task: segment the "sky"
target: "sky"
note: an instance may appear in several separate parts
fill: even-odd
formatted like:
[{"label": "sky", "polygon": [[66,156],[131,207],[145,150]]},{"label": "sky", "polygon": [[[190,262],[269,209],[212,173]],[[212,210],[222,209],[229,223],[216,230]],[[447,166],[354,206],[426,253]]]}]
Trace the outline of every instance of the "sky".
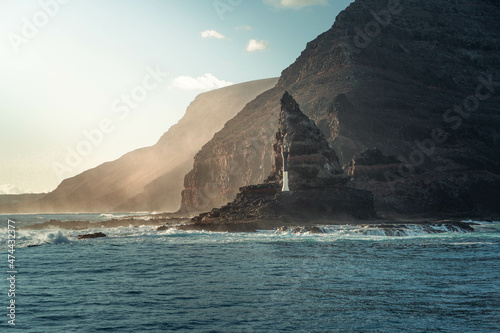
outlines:
[{"label": "sky", "polygon": [[53,191],[61,181],[105,162],[114,160],[131,150],[155,144],[162,135],[183,116],[188,105],[200,93],[237,83],[280,76],[281,71],[294,62],[308,42],[330,28],[339,12],[349,6],[350,0],[40,0],[0,0],[0,194],[35,193]]}]

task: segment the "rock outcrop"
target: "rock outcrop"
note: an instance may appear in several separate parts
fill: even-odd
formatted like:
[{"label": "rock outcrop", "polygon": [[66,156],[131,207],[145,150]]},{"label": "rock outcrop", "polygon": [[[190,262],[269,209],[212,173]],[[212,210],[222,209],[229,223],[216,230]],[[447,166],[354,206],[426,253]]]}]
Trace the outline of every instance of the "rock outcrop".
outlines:
[{"label": "rock outcrop", "polygon": [[[500,87],[500,6],[498,1],[476,0],[437,1],[433,0],[409,0],[401,1],[373,0],[355,2],[339,14],[333,26],[310,43],[292,65],[283,71],[277,86],[261,95],[249,104],[204,146],[196,156],[193,168],[186,177],[182,203],[184,212],[199,212],[222,206],[236,197],[240,187],[261,183],[268,178],[274,163],[272,147],[279,110],[274,103],[285,91],[289,91],[301,106],[302,111],[316,123],[331,147],[335,149],[340,164],[346,171],[353,159],[358,160],[353,169],[351,186],[374,193],[376,210],[388,215],[394,214],[405,215],[490,216],[499,214],[500,180],[500,119],[498,111]],[[384,160],[359,154],[374,147],[389,159]]]},{"label": "rock outcrop", "polygon": [[[265,228],[266,219],[286,223],[292,220],[296,222],[309,223],[320,221],[324,223],[334,220],[376,219],[373,202],[373,196],[370,192],[351,188],[346,186],[347,178],[343,173],[334,150],[330,148],[314,122],[302,113],[294,99],[286,91],[281,100],[280,120],[274,146],[274,164],[270,175],[264,183],[242,187],[233,202],[192,219],[202,227],[219,223],[230,223],[255,220],[261,222]],[[282,192],[283,166],[282,150],[284,146],[289,146],[288,168],[290,183],[290,191]]]},{"label": "rock outcrop", "polygon": [[271,173],[266,181],[280,181],[283,177],[282,147],[288,147],[289,153],[288,161],[290,186],[290,190],[338,185],[348,180],[344,176],[340,165],[335,151],[329,147],[328,143],[314,122],[301,112],[299,106],[289,93],[286,91],[281,99],[281,107],[278,131],[276,134],[276,142],[273,146],[274,154],[274,162]]},{"label": "rock outcrop", "polygon": [[82,235],[78,235],[78,239],[87,239],[100,238],[107,237],[107,235],[101,232],[97,232],[97,233],[86,234]]}]

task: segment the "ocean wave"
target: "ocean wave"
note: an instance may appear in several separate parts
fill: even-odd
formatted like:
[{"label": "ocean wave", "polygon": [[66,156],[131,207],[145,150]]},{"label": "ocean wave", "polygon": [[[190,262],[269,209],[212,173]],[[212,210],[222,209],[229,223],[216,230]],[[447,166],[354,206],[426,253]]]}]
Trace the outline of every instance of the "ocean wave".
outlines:
[{"label": "ocean wave", "polygon": [[42,232],[38,231],[28,231],[30,232],[21,231],[17,232],[16,247],[32,247],[51,244],[53,245],[71,243],[67,235],[60,231],[55,232],[53,231],[46,230]]},{"label": "ocean wave", "polygon": [[[143,226],[108,228],[93,228],[82,230],[52,229],[32,230],[18,230],[16,236],[16,247],[31,247],[45,245],[52,245],[73,244],[80,241],[77,235],[101,232],[108,236],[98,242],[109,244],[127,244],[128,242],[145,241],[149,239],[163,239],[169,242],[179,239],[191,238],[196,241],[218,242],[265,241],[279,240],[332,241],[339,239],[376,239],[382,237],[407,237],[443,234],[447,235],[472,232],[476,229],[477,233],[498,234],[499,229],[491,230],[492,227],[500,227],[500,224],[481,224],[472,226],[467,223],[449,223],[419,224],[392,224],[370,225],[327,225],[284,227],[277,230],[259,230],[255,233],[222,233],[203,231],[185,231],[174,228],[158,231],[156,226]],[[0,242],[6,244],[7,231],[0,233]],[[84,241],[91,244],[95,241],[90,239]]]},{"label": "ocean wave", "polygon": [[365,235],[398,237],[407,236],[418,236],[452,232],[467,233],[475,231],[469,225],[459,225],[444,223],[438,223],[440,224],[419,225],[411,224],[407,224],[391,226],[386,225],[378,226],[367,226],[355,231]]},{"label": "ocean wave", "polygon": [[[156,231],[156,227],[146,226],[142,226],[138,227],[99,228],[80,230],[54,229],[55,228],[36,230],[18,230],[16,233],[16,248],[32,247],[44,245],[52,245],[69,244],[78,241],[78,236],[80,235],[101,232],[105,233],[108,238],[133,238],[151,235],[157,237],[161,237],[162,235]],[[6,244],[7,236],[7,232],[2,232],[0,238],[0,243]]]}]

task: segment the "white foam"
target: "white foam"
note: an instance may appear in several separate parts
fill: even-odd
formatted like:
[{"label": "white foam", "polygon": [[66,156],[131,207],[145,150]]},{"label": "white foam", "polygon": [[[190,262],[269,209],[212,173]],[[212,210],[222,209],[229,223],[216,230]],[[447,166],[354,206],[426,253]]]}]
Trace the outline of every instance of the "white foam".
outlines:
[{"label": "white foam", "polygon": [[46,238],[48,243],[55,244],[59,244],[68,243],[70,242],[68,238],[60,231],[58,231],[58,232],[54,234],[54,233],[47,234]]},{"label": "white foam", "polygon": [[351,237],[363,235],[363,236],[378,237],[411,237],[429,235],[443,233],[458,232],[465,233],[470,231],[464,229],[457,225],[435,224],[427,224],[423,225],[411,224],[404,224],[402,225],[387,225],[383,226],[367,225],[356,226],[350,225],[332,225],[318,226],[325,234],[342,236],[343,237]]},{"label": "white foam", "polygon": [[[157,232],[157,226],[122,227],[114,228],[94,228],[83,230],[65,230],[55,229],[33,230],[17,230],[16,247],[22,247],[48,245],[70,244],[78,241],[78,235],[100,232],[107,234],[106,241],[130,238],[163,237],[170,241],[176,238],[193,237],[197,238],[201,236],[204,241],[211,242],[243,242],[259,240],[316,241],[326,242],[344,239],[371,239],[382,240],[391,237],[409,237],[430,236],[435,237],[441,235],[447,237],[468,232],[456,225],[438,224],[428,224],[422,225],[409,224],[405,225],[386,225],[382,226],[368,225],[322,225],[318,226],[324,233],[311,233],[299,227],[296,231],[294,228],[283,231],[271,230],[259,230],[255,233],[219,233],[200,231],[184,231],[173,228]],[[500,227],[500,224],[485,223],[480,226],[474,226],[479,233],[488,232],[491,227]],[[0,242],[5,244],[7,239],[7,233],[5,229],[0,235]],[[302,231],[297,234],[297,230]]]},{"label": "white foam", "polygon": [[53,230],[49,230],[31,231],[33,230],[26,231],[22,230],[17,232],[16,241],[16,247],[26,247],[43,245],[52,244],[65,244],[70,242],[68,235],[59,230],[55,231]]}]

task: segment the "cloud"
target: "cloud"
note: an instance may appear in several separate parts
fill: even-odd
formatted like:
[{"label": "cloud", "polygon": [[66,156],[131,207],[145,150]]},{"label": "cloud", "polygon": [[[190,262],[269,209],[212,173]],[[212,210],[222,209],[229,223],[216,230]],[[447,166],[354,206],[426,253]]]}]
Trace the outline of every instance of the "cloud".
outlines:
[{"label": "cloud", "polygon": [[239,26],[235,27],[235,30],[242,30],[249,31],[254,29],[251,26],[247,25],[241,25],[243,26]]},{"label": "cloud", "polygon": [[29,193],[33,191],[26,191],[19,187],[9,184],[2,184],[4,185],[0,185],[0,195],[5,194],[18,194]]},{"label": "cloud", "polygon": [[225,87],[233,84],[234,83],[223,80],[217,79],[213,74],[207,73],[202,76],[196,78],[188,76],[180,76],[174,79],[172,86],[184,90],[210,90]]},{"label": "cloud", "polygon": [[247,45],[246,51],[251,52],[263,50],[267,49],[268,45],[268,41],[264,41],[264,40],[259,41],[255,39],[250,39]]},{"label": "cloud", "polygon": [[214,30],[206,30],[202,32],[201,33],[201,37],[204,38],[212,38],[221,39],[225,39],[225,36]]},{"label": "cloud", "polygon": [[268,5],[272,6],[276,8],[285,8],[300,9],[306,7],[318,5],[328,5],[328,0],[263,0],[264,3]]}]

